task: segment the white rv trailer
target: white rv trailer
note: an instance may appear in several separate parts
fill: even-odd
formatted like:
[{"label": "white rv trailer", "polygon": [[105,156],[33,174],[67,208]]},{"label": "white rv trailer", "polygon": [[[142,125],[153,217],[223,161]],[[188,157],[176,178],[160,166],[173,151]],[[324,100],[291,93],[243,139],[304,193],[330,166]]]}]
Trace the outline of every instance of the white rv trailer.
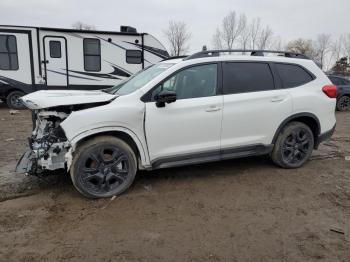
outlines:
[{"label": "white rv trailer", "polygon": [[169,56],[164,46],[152,35],[145,33],[137,33],[136,29],[128,26],[121,26],[120,32],[82,30],[55,28],[18,26],[0,26],[0,99],[5,100],[10,108],[21,108],[18,98],[24,94],[43,89],[103,89],[117,84],[124,79],[152,64],[164,59]]}]

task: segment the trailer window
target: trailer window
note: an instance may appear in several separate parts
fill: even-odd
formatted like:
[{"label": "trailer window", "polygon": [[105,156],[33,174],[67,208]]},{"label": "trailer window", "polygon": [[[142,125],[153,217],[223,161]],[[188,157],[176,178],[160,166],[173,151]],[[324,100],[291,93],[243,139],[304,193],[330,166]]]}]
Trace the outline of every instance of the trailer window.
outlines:
[{"label": "trailer window", "polygon": [[84,70],[87,71],[101,71],[101,54],[100,39],[86,38],[83,40],[84,60]]},{"label": "trailer window", "polygon": [[139,50],[127,50],[126,53],[126,62],[130,64],[141,64],[142,62],[142,52]]},{"label": "trailer window", "polygon": [[53,58],[61,58],[61,42],[59,41],[51,41],[49,42],[50,50],[50,57]]},{"label": "trailer window", "polygon": [[14,35],[0,35],[0,70],[18,70],[19,67],[18,64],[17,43],[16,38]]}]

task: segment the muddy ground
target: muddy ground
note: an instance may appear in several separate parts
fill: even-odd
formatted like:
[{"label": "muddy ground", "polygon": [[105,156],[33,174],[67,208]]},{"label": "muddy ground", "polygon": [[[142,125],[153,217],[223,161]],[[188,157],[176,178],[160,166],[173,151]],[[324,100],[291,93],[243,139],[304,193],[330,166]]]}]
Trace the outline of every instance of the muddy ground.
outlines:
[{"label": "muddy ground", "polygon": [[57,175],[42,179],[14,174],[13,170],[17,160],[26,147],[26,139],[31,129],[30,112],[22,111],[16,115],[10,115],[8,109],[0,105],[0,261],[255,261],[350,261],[350,112],[337,113],[338,124],[334,138],[320,148],[303,168],[296,170],[285,170],[275,167],[267,157],[256,157],[188,167],[140,173],[131,189],[121,196],[113,200],[87,200],[74,189],[67,175]]}]

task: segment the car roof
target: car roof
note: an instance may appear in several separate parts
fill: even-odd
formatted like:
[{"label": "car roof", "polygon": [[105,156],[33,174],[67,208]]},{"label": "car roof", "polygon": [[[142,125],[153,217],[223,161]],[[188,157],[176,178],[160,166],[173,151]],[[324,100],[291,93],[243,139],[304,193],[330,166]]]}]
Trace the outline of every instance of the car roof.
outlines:
[{"label": "car roof", "polygon": [[304,64],[308,64],[314,61],[307,59],[293,58],[281,56],[272,55],[266,56],[254,56],[238,54],[236,55],[230,55],[214,56],[188,59],[181,57],[182,58],[167,59],[160,62],[161,63],[170,63],[175,64],[184,63],[188,65],[209,62],[232,61],[258,61],[273,62],[290,63],[302,65]]}]

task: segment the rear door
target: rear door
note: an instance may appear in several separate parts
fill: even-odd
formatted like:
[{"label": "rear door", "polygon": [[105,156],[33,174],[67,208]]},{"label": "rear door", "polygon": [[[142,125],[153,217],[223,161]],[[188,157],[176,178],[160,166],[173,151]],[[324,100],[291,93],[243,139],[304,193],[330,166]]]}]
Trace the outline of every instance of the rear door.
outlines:
[{"label": "rear door", "polygon": [[67,87],[68,83],[68,68],[66,48],[66,42],[65,38],[61,37],[57,37],[45,36],[44,39],[45,51],[44,53],[45,57],[44,61],[45,65],[46,77],[46,83],[48,88]]},{"label": "rear door", "polygon": [[269,63],[261,62],[223,62],[223,82],[224,102],[223,119],[221,139],[221,147],[223,151],[245,146],[258,145],[262,144],[266,145],[271,143],[274,135],[278,127],[292,112],[292,99],[287,90],[274,88],[278,83],[272,72],[271,67]]}]

